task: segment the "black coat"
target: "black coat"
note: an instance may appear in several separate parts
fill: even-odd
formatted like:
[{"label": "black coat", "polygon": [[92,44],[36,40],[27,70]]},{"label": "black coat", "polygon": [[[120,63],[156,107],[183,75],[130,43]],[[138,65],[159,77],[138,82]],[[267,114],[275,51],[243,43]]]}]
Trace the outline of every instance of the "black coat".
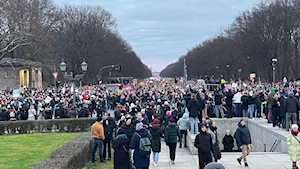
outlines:
[{"label": "black coat", "polygon": [[225,135],[222,141],[222,142],[224,146],[224,151],[227,152],[231,152],[234,146],[234,137],[233,139],[232,135]]},{"label": "black coat", "polygon": [[250,132],[247,126],[241,126],[239,123],[239,128],[237,130],[235,134],[236,141],[238,148],[243,145],[246,145],[251,144],[251,139]]},{"label": "black coat", "polygon": [[153,126],[150,130],[150,132],[152,136],[152,151],[155,152],[160,152],[161,150],[161,139],[163,135],[163,131],[161,127],[157,126]]},{"label": "black coat", "polygon": [[135,131],[134,125],[132,124],[128,125],[130,126],[126,125],[126,123],[124,123],[123,125],[122,123],[121,129],[122,127],[125,131],[125,133],[128,139],[131,140],[131,138],[133,134]]},{"label": "black coat", "polygon": [[113,126],[111,126],[108,122],[108,125],[106,125],[106,121],[109,121],[106,119],[103,123],[104,130],[105,140],[105,141],[109,141],[113,139]]},{"label": "black coat", "polygon": [[202,131],[201,129],[200,132],[196,137],[194,144],[194,146],[198,149],[198,153],[206,153],[204,154],[212,152],[212,140],[211,135],[207,133]]},{"label": "black coat", "polygon": [[126,138],[117,138],[113,141],[113,145],[112,146],[114,150],[114,169],[130,169],[130,165],[129,148],[129,143],[130,143],[128,139]]},{"label": "black coat", "polygon": [[299,111],[300,110],[300,106],[298,101],[295,97],[289,96],[291,97],[288,97],[286,101],[287,111],[289,113],[295,113]]},{"label": "black coat", "polygon": [[199,100],[193,99],[192,99],[188,102],[187,107],[187,108],[189,112],[189,116],[192,117],[198,117],[198,113],[202,111],[202,110],[198,101]]},{"label": "black coat", "polygon": [[3,110],[2,110],[0,114],[0,121],[9,121],[10,118],[9,113]]}]

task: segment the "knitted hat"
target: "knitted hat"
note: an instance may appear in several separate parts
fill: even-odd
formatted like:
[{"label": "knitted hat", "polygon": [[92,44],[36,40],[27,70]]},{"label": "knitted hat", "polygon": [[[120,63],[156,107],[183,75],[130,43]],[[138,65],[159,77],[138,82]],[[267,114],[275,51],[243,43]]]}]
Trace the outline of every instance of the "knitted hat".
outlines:
[{"label": "knitted hat", "polygon": [[171,115],[171,111],[167,111],[166,114],[166,115],[170,116],[168,115]]},{"label": "knitted hat", "polygon": [[5,105],[4,107],[3,105],[2,110],[6,111],[7,109]]},{"label": "knitted hat", "polygon": [[175,122],[174,118],[170,118],[169,121],[169,122],[173,123],[171,122]]},{"label": "knitted hat", "polygon": [[214,163],[208,163],[210,164],[206,165],[204,169],[225,169],[225,167],[220,163],[212,162]]},{"label": "knitted hat", "polygon": [[137,123],[136,126],[136,131],[141,131],[139,130],[143,129],[143,123],[141,122],[139,123]]},{"label": "knitted hat", "polygon": [[158,119],[154,119],[153,121],[153,125],[158,125],[159,124],[159,120]]}]

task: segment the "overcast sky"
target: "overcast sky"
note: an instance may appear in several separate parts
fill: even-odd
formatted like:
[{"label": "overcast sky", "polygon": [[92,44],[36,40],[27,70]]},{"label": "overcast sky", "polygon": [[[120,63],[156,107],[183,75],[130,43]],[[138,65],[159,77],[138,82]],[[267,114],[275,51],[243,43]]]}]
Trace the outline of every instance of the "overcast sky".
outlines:
[{"label": "overcast sky", "polygon": [[147,66],[151,67],[153,71],[161,71],[169,64],[176,61],[190,49],[199,44],[203,41],[216,35],[221,29],[229,26],[237,15],[243,11],[251,8],[256,3],[260,2],[260,0],[54,0],[57,4],[62,5],[66,3],[80,5],[80,4],[93,5],[99,5],[103,7],[108,11],[116,18],[119,32],[122,36],[133,48],[133,49]]}]

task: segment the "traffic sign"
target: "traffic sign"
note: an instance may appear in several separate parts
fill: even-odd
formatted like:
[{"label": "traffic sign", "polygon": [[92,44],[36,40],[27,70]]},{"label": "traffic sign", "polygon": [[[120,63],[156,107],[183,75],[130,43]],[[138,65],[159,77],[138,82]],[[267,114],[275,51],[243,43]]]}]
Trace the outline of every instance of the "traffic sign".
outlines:
[{"label": "traffic sign", "polygon": [[52,74],[55,79],[57,79],[58,73],[59,72],[53,72]]}]

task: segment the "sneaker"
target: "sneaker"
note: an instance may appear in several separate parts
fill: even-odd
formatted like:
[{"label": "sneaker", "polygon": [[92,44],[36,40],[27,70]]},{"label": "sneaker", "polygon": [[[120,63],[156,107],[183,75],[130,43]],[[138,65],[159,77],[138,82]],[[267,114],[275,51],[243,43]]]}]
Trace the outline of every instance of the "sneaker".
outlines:
[{"label": "sneaker", "polygon": [[187,148],[187,145],[183,146],[186,148]]},{"label": "sneaker", "polygon": [[157,164],[154,162],[151,163],[155,166]]},{"label": "sneaker", "polygon": [[245,167],[248,167],[248,165],[249,164],[245,163]]},{"label": "sneaker", "polygon": [[175,164],[175,161],[171,161],[171,164]]},{"label": "sneaker", "polygon": [[241,166],[241,159],[237,159],[238,162]]},{"label": "sneaker", "polygon": [[180,145],[179,148],[182,148],[182,145]]},{"label": "sneaker", "polygon": [[154,162],[154,167],[157,167],[159,165],[155,163]]}]

